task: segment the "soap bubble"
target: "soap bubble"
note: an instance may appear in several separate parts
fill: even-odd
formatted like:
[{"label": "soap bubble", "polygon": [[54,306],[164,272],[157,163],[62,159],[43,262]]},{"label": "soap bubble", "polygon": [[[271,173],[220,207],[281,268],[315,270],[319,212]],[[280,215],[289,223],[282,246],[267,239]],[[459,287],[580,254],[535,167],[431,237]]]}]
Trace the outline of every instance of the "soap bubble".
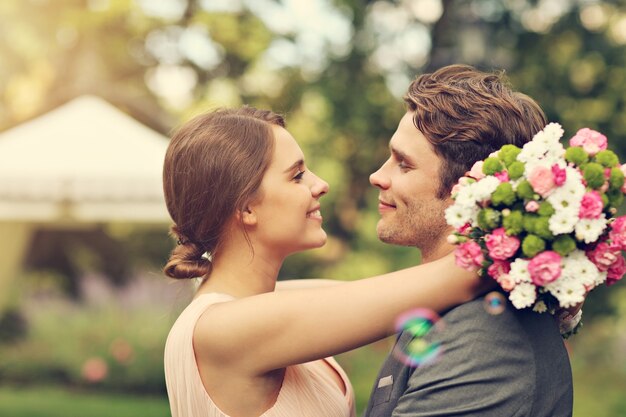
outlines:
[{"label": "soap bubble", "polygon": [[413,366],[424,365],[430,363],[440,356],[442,349],[441,343],[433,337],[434,333],[441,330],[443,323],[435,312],[422,308],[407,311],[396,319],[396,331],[407,333],[411,336],[411,340],[407,343],[397,344],[394,348],[393,353],[396,358],[408,366]]},{"label": "soap bubble", "polygon": [[503,294],[499,292],[494,291],[486,295],[484,299],[484,307],[486,311],[490,314],[495,315],[501,314],[505,310],[506,306],[506,300]]}]

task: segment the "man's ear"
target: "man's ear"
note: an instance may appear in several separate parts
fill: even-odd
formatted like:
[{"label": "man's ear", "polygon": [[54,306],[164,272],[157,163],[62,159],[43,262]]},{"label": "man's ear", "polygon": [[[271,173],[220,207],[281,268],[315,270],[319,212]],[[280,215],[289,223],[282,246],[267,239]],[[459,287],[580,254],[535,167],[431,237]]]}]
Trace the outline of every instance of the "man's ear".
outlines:
[{"label": "man's ear", "polygon": [[249,205],[247,205],[238,212],[238,215],[242,217],[241,218],[242,221],[245,226],[255,226],[257,223],[257,218],[255,210]]}]

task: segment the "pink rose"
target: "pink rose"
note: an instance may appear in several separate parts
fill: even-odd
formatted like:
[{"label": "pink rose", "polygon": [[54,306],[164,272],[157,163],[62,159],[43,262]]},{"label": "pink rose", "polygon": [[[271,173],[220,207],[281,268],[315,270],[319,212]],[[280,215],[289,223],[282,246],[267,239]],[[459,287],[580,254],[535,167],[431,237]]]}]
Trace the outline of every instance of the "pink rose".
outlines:
[{"label": "pink rose", "polygon": [[626,262],[623,256],[619,255],[618,254],[617,258],[609,268],[607,271],[607,276],[606,285],[612,285],[621,279],[626,271]]},{"label": "pink rose", "polygon": [[547,167],[537,166],[531,173],[528,179],[533,189],[539,194],[543,197],[546,197],[553,189],[555,187],[554,176],[551,169],[545,168]]},{"label": "pink rose", "polygon": [[582,146],[585,151],[591,156],[593,156],[602,150],[607,150],[607,140],[606,136],[596,131],[592,130],[588,128],[583,128],[578,131],[575,136],[571,138],[569,142],[570,146]]},{"label": "pink rose", "polygon": [[506,291],[511,292],[515,287],[515,281],[510,277],[509,273],[511,268],[510,263],[505,261],[500,260],[496,260],[488,267],[487,271],[490,276],[495,279],[502,288]]},{"label": "pink rose", "polygon": [[592,250],[588,250],[586,254],[590,261],[601,271],[607,271],[613,263],[617,260],[618,256],[621,256],[617,250],[605,242],[601,242]]},{"label": "pink rose", "polygon": [[504,275],[507,275],[510,271],[510,263],[505,261],[499,260],[495,260],[492,265],[489,266],[487,270],[488,274],[497,281]]},{"label": "pink rose", "polygon": [[561,256],[557,253],[553,251],[544,251],[532,258],[528,265],[528,270],[534,285],[541,286],[554,281],[561,275]]},{"label": "pink rose", "polygon": [[612,223],[610,225],[609,239],[612,241],[611,246],[619,250],[626,250],[626,216],[620,216]]},{"label": "pink rose", "polygon": [[480,245],[473,241],[469,241],[461,244],[456,248],[455,253],[455,261],[457,265],[464,269],[468,270],[473,271],[481,267],[482,263],[484,259]]},{"label": "pink rose", "polygon": [[556,186],[560,186],[564,184],[566,180],[566,170],[562,168],[561,168],[556,164],[554,164],[551,168],[552,173],[554,178],[554,182]]},{"label": "pink rose", "polygon": [[465,224],[457,229],[457,232],[462,235],[468,236],[471,231],[472,231],[471,224],[469,223],[465,223]]},{"label": "pink rose", "polygon": [[475,162],[471,169],[466,175],[471,177],[477,180],[479,180],[485,177],[485,175],[483,172],[483,161],[478,161],[476,162]]},{"label": "pink rose", "polygon": [[532,200],[525,204],[525,210],[528,212],[537,212],[540,206],[538,202],[533,200]]},{"label": "pink rose", "polygon": [[509,176],[507,171],[502,171],[500,172],[494,173],[494,176],[501,182],[509,182]]},{"label": "pink rose", "polygon": [[601,217],[603,206],[604,206],[600,195],[597,191],[593,190],[584,194],[582,198],[580,207],[579,212],[579,217],[582,219],[586,218],[589,219],[597,219]]},{"label": "pink rose", "polygon": [[516,285],[515,281],[511,278],[509,274],[503,274],[496,280],[499,284],[504,290],[509,292],[513,290],[514,289]]},{"label": "pink rose", "polygon": [[506,235],[504,227],[497,228],[492,233],[485,236],[485,240],[488,250],[489,256],[495,260],[505,260],[513,256],[520,246],[520,240],[516,237]]}]

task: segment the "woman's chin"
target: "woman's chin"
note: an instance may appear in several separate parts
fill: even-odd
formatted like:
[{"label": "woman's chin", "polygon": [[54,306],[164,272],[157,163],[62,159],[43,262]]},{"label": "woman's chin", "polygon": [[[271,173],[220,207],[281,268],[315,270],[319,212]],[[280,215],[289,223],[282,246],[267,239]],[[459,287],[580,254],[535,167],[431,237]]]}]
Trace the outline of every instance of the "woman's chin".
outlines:
[{"label": "woman's chin", "polygon": [[312,238],[302,250],[308,250],[320,248],[324,246],[327,242],[328,239],[325,231],[321,230],[319,235],[314,238]]}]

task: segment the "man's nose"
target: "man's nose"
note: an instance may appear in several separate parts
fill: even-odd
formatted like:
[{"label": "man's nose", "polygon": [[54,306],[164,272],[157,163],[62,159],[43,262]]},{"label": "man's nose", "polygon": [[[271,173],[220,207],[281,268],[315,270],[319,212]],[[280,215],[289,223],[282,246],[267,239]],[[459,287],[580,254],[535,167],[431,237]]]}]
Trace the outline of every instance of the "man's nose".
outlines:
[{"label": "man's nose", "polygon": [[371,185],[381,189],[385,189],[389,188],[390,184],[389,176],[385,174],[385,169],[386,162],[378,170],[371,174],[369,178]]}]

